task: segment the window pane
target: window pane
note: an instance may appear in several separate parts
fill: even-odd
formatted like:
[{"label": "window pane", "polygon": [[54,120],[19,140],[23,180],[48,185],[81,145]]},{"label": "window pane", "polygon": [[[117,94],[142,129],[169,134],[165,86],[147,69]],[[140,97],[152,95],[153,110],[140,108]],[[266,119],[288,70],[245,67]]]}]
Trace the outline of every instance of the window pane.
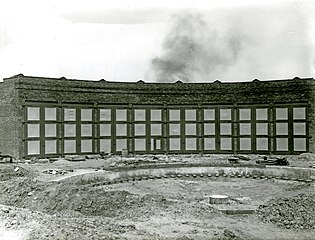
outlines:
[{"label": "window pane", "polygon": [[186,138],[186,150],[197,150],[197,142],[196,138]]},{"label": "window pane", "polygon": [[40,135],[40,125],[38,124],[27,124],[27,136],[30,137],[39,137]]},{"label": "window pane", "polygon": [[100,139],[100,151],[103,152],[107,153],[111,153],[111,140],[109,139]]},{"label": "window pane", "polygon": [[293,129],[294,135],[306,135],[306,123],[293,123]]},{"label": "window pane", "polygon": [[119,136],[127,136],[127,124],[116,124],[116,135]]},{"label": "window pane", "polygon": [[90,140],[81,140],[81,150],[82,154],[84,152],[92,152],[92,140],[88,139]]},{"label": "window pane", "polygon": [[256,120],[268,120],[268,109],[256,109]]},{"label": "window pane", "polygon": [[220,120],[231,120],[231,109],[220,109]]},{"label": "window pane", "polygon": [[169,141],[169,146],[170,150],[180,150],[180,139],[178,138],[170,138]]},{"label": "window pane", "polygon": [[215,135],[215,124],[213,123],[204,123],[204,135]]},{"label": "window pane", "polygon": [[267,151],[268,149],[268,138],[257,138],[256,141],[257,146],[257,150],[262,151]]},{"label": "window pane", "polygon": [[127,139],[116,139],[116,151],[122,151],[122,149],[127,149]]},{"label": "window pane", "polygon": [[220,134],[223,135],[230,135],[232,134],[231,127],[231,123],[221,123],[220,126]]},{"label": "window pane", "polygon": [[28,141],[27,144],[27,149],[28,155],[36,155],[40,154],[40,142],[38,141]]},{"label": "window pane", "polygon": [[157,139],[151,138],[151,149],[152,151],[157,150],[161,150],[162,148],[162,143],[161,139]]},{"label": "window pane", "polygon": [[151,121],[161,121],[162,119],[162,111],[160,110],[151,110]]},{"label": "window pane", "polygon": [[180,110],[169,110],[169,120],[172,121],[179,121],[180,119]]},{"label": "window pane", "polygon": [[100,109],[100,121],[111,121],[111,109]]},{"label": "window pane", "polygon": [[251,118],[251,109],[239,109],[240,112],[238,113],[240,114],[239,119],[242,120],[250,120]]},{"label": "window pane", "polygon": [[215,138],[204,138],[204,150],[215,150]]},{"label": "window pane", "polygon": [[276,141],[276,150],[279,151],[288,151],[288,139],[286,138],[277,138]]},{"label": "window pane", "polygon": [[162,124],[151,124],[151,135],[154,136],[158,135],[162,135]]},{"label": "window pane", "polygon": [[76,153],[76,141],[74,140],[64,140],[64,152],[67,153]]},{"label": "window pane", "polygon": [[276,120],[284,120],[288,119],[288,113],[287,108],[276,108]]},{"label": "window pane", "polygon": [[82,124],[81,127],[81,136],[92,136],[92,124]]},{"label": "window pane", "polygon": [[135,124],[135,135],[137,136],[141,136],[146,135],[146,131],[145,124]]},{"label": "window pane", "polygon": [[196,135],[196,126],[198,125],[194,124],[185,124],[185,129],[186,135]]},{"label": "window pane", "polygon": [[55,124],[45,124],[45,137],[56,137],[57,133],[56,135],[57,131],[57,125]]},{"label": "window pane", "polygon": [[67,121],[75,121],[76,119],[76,109],[66,109],[68,108],[64,109],[64,120]]},{"label": "window pane", "polygon": [[92,121],[92,109],[81,109],[81,121]]},{"label": "window pane", "polygon": [[180,135],[180,124],[169,124],[169,134],[172,135]]},{"label": "window pane", "polygon": [[67,137],[75,137],[76,135],[76,124],[64,124],[64,136]]},{"label": "window pane", "polygon": [[57,153],[57,141],[55,140],[46,140],[45,143],[45,154],[53,154]]},{"label": "window pane", "polygon": [[268,135],[268,123],[257,123],[256,126],[256,134],[259,135]]},{"label": "window pane", "polygon": [[48,120],[52,121],[56,121],[57,119],[56,108],[45,108],[45,118],[46,122]]},{"label": "window pane", "polygon": [[298,108],[293,108],[293,119],[306,119],[306,113],[305,115],[306,110],[305,107],[302,107]]},{"label": "window pane", "polygon": [[185,120],[188,121],[196,121],[196,110],[194,110],[190,109],[192,110],[185,110]]},{"label": "window pane", "polygon": [[117,109],[116,112],[116,120],[119,121],[127,121],[127,110],[125,109]]},{"label": "window pane", "polygon": [[251,124],[249,123],[240,123],[240,135],[251,135]]},{"label": "window pane", "polygon": [[100,136],[111,136],[111,124],[100,124]]},{"label": "window pane", "polygon": [[145,139],[135,139],[135,151],[145,151],[146,149],[146,143]]},{"label": "window pane", "polygon": [[39,120],[40,116],[40,108],[38,107],[27,107],[27,120],[35,120],[35,121]]},{"label": "window pane", "polygon": [[294,138],[294,151],[306,151],[306,138]]},{"label": "window pane", "polygon": [[215,109],[204,109],[204,120],[215,120]]},{"label": "window pane", "polygon": [[145,110],[141,109],[135,109],[134,112],[134,117],[135,121],[144,121],[146,120],[145,115]]},{"label": "window pane", "polygon": [[288,135],[288,123],[276,123],[276,134],[279,135]]},{"label": "window pane", "polygon": [[240,138],[240,150],[251,150],[251,138]]},{"label": "window pane", "polygon": [[221,150],[232,150],[232,138],[221,138],[220,141],[220,146]]}]

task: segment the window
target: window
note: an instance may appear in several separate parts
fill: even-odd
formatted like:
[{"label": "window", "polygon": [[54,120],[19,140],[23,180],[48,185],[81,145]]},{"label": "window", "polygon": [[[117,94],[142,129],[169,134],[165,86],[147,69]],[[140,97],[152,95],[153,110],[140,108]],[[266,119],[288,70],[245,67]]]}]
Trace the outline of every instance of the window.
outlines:
[{"label": "window", "polygon": [[117,109],[116,112],[116,121],[127,121],[127,110],[125,109]]},{"label": "window", "polygon": [[251,135],[251,124],[249,123],[242,123],[238,124],[240,125],[240,135]]},{"label": "window", "polygon": [[57,152],[57,141],[55,140],[46,140],[45,143],[45,154],[56,154]]},{"label": "window", "polygon": [[100,121],[111,121],[111,109],[100,109]]},{"label": "window", "polygon": [[215,135],[215,124],[213,123],[204,123],[204,135]]},{"label": "window", "polygon": [[257,123],[256,126],[256,135],[268,135],[268,123]]},{"label": "window", "polygon": [[156,110],[151,110],[151,121],[161,121],[162,119],[162,111],[160,110],[154,109]]},{"label": "window", "polygon": [[185,120],[188,121],[196,121],[196,110],[190,110],[186,109],[185,112]]},{"label": "window", "polygon": [[75,137],[76,135],[76,124],[64,124],[64,136],[67,137]]},{"label": "window", "polygon": [[151,136],[157,136],[162,135],[162,124],[151,124]]},{"label": "window", "polygon": [[57,116],[56,112],[57,114],[56,108],[45,108],[45,120],[48,121],[55,121],[57,120]]},{"label": "window", "polygon": [[288,135],[288,123],[276,123],[276,134],[279,135]]},{"label": "window", "polygon": [[76,119],[76,109],[66,108],[64,110],[64,121],[75,121]]},{"label": "window", "polygon": [[276,138],[276,150],[279,151],[288,151],[288,139],[286,138]]},{"label": "window", "polygon": [[170,127],[169,131],[169,135],[180,135],[180,124],[169,124],[169,129]]},{"label": "window", "polygon": [[306,138],[294,138],[294,151],[304,151],[308,150],[306,148]]},{"label": "window", "polygon": [[251,150],[251,138],[240,138],[240,150]]},{"label": "window", "polygon": [[220,109],[220,120],[231,120],[231,109]]},{"label": "window", "polygon": [[146,130],[145,126],[147,125],[143,124],[134,124],[135,128],[135,135],[137,136],[141,136],[146,135]]},{"label": "window", "polygon": [[111,153],[111,139],[100,139],[100,151],[103,152],[107,153]]},{"label": "window", "polygon": [[305,120],[306,118],[306,108],[304,107],[294,107],[293,110],[293,119],[296,120]]},{"label": "window", "polygon": [[215,150],[215,138],[204,138],[204,150]]},{"label": "window", "polygon": [[179,121],[180,119],[180,110],[169,110],[169,120],[172,121]]},{"label": "window", "polygon": [[207,121],[214,121],[215,119],[215,109],[204,109],[204,120]]},{"label": "window", "polygon": [[288,109],[286,108],[276,108],[276,120],[287,120],[288,118]]},{"label": "window", "polygon": [[197,139],[195,138],[186,138],[185,144],[186,146],[186,150],[197,150]]},{"label": "window", "polygon": [[242,120],[251,120],[251,109],[239,109],[239,119]]},{"label": "window", "polygon": [[257,145],[256,147],[258,151],[267,151],[269,147],[268,144],[268,138],[257,138],[256,141],[256,145]]},{"label": "window", "polygon": [[55,124],[45,124],[45,137],[56,137],[57,131],[57,125]]},{"label": "window", "polygon": [[145,139],[135,139],[135,151],[145,151],[146,149],[146,143]]},{"label": "window", "polygon": [[81,109],[81,121],[92,121],[92,109]]},{"label": "window", "polygon": [[232,138],[221,138],[220,141],[220,149],[223,150],[232,150]]},{"label": "window", "polygon": [[100,124],[100,136],[111,136],[111,124]]},{"label": "window", "polygon": [[27,154],[30,155],[39,155],[40,153],[40,141],[27,141]]},{"label": "window", "polygon": [[38,124],[27,124],[27,137],[39,137],[40,135],[40,125]]},{"label": "window", "polygon": [[127,136],[127,124],[116,124],[116,135],[119,136]]},{"label": "window", "polygon": [[40,108],[38,107],[27,107],[27,120],[30,121],[39,121],[40,117]]},{"label": "window", "polygon": [[196,135],[196,124],[192,124],[194,123],[190,124],[185,124],[185,129],[186,135]]},{"label": "window", "polygon": [[116,139],[116,151],[122,151],[122,149],[127,149],[127,139]]},{"label": "window", "polygon": [[76,153],[76,141],[74,140],[64,140],[64,152],[67,153]]},{"label": "window", "polygon": [[260,108],[262,109],[258,108],[260,109],[256,109],[256,120],[268,120],[268,109],[266,108]]},{"label": "window", "polygon": [[134,117],[135,121],[144,121],[146,120],[145,115],[145,110],[141,109],[137,109],[135,110],[134,111]]},{"label": "window", "polygon": [[223,135],[231,135],[232,133],[232,128],[230,127],[232,127],[231,123],[221,123],[220,126],[220,134]]},{"label": "window", "polygon": [[180,150],[180,138],[170,138],[169,141],[169,149],[172,150]]},{"label": "window", "polygon": [[91,137],[92,135],[92,124],[81,124],[81,136],[86,137]]},{"label": "window", "polygon": [[306,123],[299,123],[295,122],[294,124],[293,122],[293,134],[296,135],[306,135]]},{"label": "window", "polygon": [[81,140],[81,151],[82,153],[87,152],[92,152],[92,140],[90,139],[86,140]]}]

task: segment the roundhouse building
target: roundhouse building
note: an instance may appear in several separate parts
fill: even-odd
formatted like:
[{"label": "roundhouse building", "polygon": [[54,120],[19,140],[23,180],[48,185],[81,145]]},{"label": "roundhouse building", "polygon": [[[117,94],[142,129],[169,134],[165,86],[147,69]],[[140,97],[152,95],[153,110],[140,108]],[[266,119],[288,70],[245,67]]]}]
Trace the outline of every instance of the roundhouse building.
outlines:
[{"label": "roundhouse building", "polygon": [[264,81],[254,80],[250,82],[224,83],[217,81],[213,83],[146,83],[141,80],[133,83],[127,82],[92,81],[61,78],[32,77],[20,74],[6,79],[0,83],[0,151],[18,158],[63,156],[71,154],[82,155],[104,152],[119,154],[126,148],[130,153],[141,154],[247,153],[272,154],[296,154],[315,151],[315,124],[314,105],[315,83],[313,78]]}]

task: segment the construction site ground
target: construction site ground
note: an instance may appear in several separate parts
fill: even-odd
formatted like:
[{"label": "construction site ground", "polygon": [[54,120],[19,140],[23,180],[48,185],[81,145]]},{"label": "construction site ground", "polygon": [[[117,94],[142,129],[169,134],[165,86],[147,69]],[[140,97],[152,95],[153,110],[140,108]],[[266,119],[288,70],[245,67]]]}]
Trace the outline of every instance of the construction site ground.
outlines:
[{"label": "construction site ground", "polygon": [[[125,167],[134,168],[141,166],[153,167],[160,164],[189,163],[212,164],[222,166],[231,166],[226,155],[196,156],[166,156],[136,156],[125,158],[114,156],[103,159],[87,159],[83,161],[70,161],[61,158],[51,162],[47,160],[24,161],[4,164],[0,165],[0,240],[71,239],[180,239],[184,240],[195,239],[315,239],[315,227],[314,182],[287,180],[276,178],[264,178],[220,176],[210,177],[206,175],[140,179],[135,179],[98,186],[91,184],[99,182],[96,177],[89,182],[77,180],[71,181],[76,176],[97,173],[105,169],[104,174],[112,169],[116,171]],[[310,168],[315,162],[313,155],[305,156],[287,156],[291,167]],[[230,198],[226,204],[209,204],[210,195],[226,195]],[[222,210],[253,210],[248,214],[227,214]],[[259,156],[250,156],[249,160],[240,162],[239,164],[255,165]]]}]

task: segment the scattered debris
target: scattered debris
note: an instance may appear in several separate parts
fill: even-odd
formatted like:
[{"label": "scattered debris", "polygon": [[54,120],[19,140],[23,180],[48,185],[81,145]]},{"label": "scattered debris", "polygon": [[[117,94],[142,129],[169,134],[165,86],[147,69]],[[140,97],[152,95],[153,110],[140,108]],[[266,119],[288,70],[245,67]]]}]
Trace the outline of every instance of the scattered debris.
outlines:
[{"label": "scattered debris", "polygon": [[86,160],[85,156],[75,155],[66,155],[65,158],[66,160],[71,161],[84,161]]},{"label": "scattered debris", "polygon": [[234,164],[239,163],[239,158],[235,157],[231,157],[229,158],[228,159],[229,163]]},{"label": "scattered debris", "polygon": [[50,174],[55,175],[62,175],[66,174],[70,172],[71,172],[75,171],[71,169],[69,170],[53,169],[49,169],[47,170],[43,170],[42,173]]},{"label": "scattered debris", "polygon": [[264,158],[256,161],[257,164],[271,165],[288,166],[289,164],[289,160],[288,162],[287,158],[281,158],[277,157],[269,158],[269,159],[265,156]]}]

